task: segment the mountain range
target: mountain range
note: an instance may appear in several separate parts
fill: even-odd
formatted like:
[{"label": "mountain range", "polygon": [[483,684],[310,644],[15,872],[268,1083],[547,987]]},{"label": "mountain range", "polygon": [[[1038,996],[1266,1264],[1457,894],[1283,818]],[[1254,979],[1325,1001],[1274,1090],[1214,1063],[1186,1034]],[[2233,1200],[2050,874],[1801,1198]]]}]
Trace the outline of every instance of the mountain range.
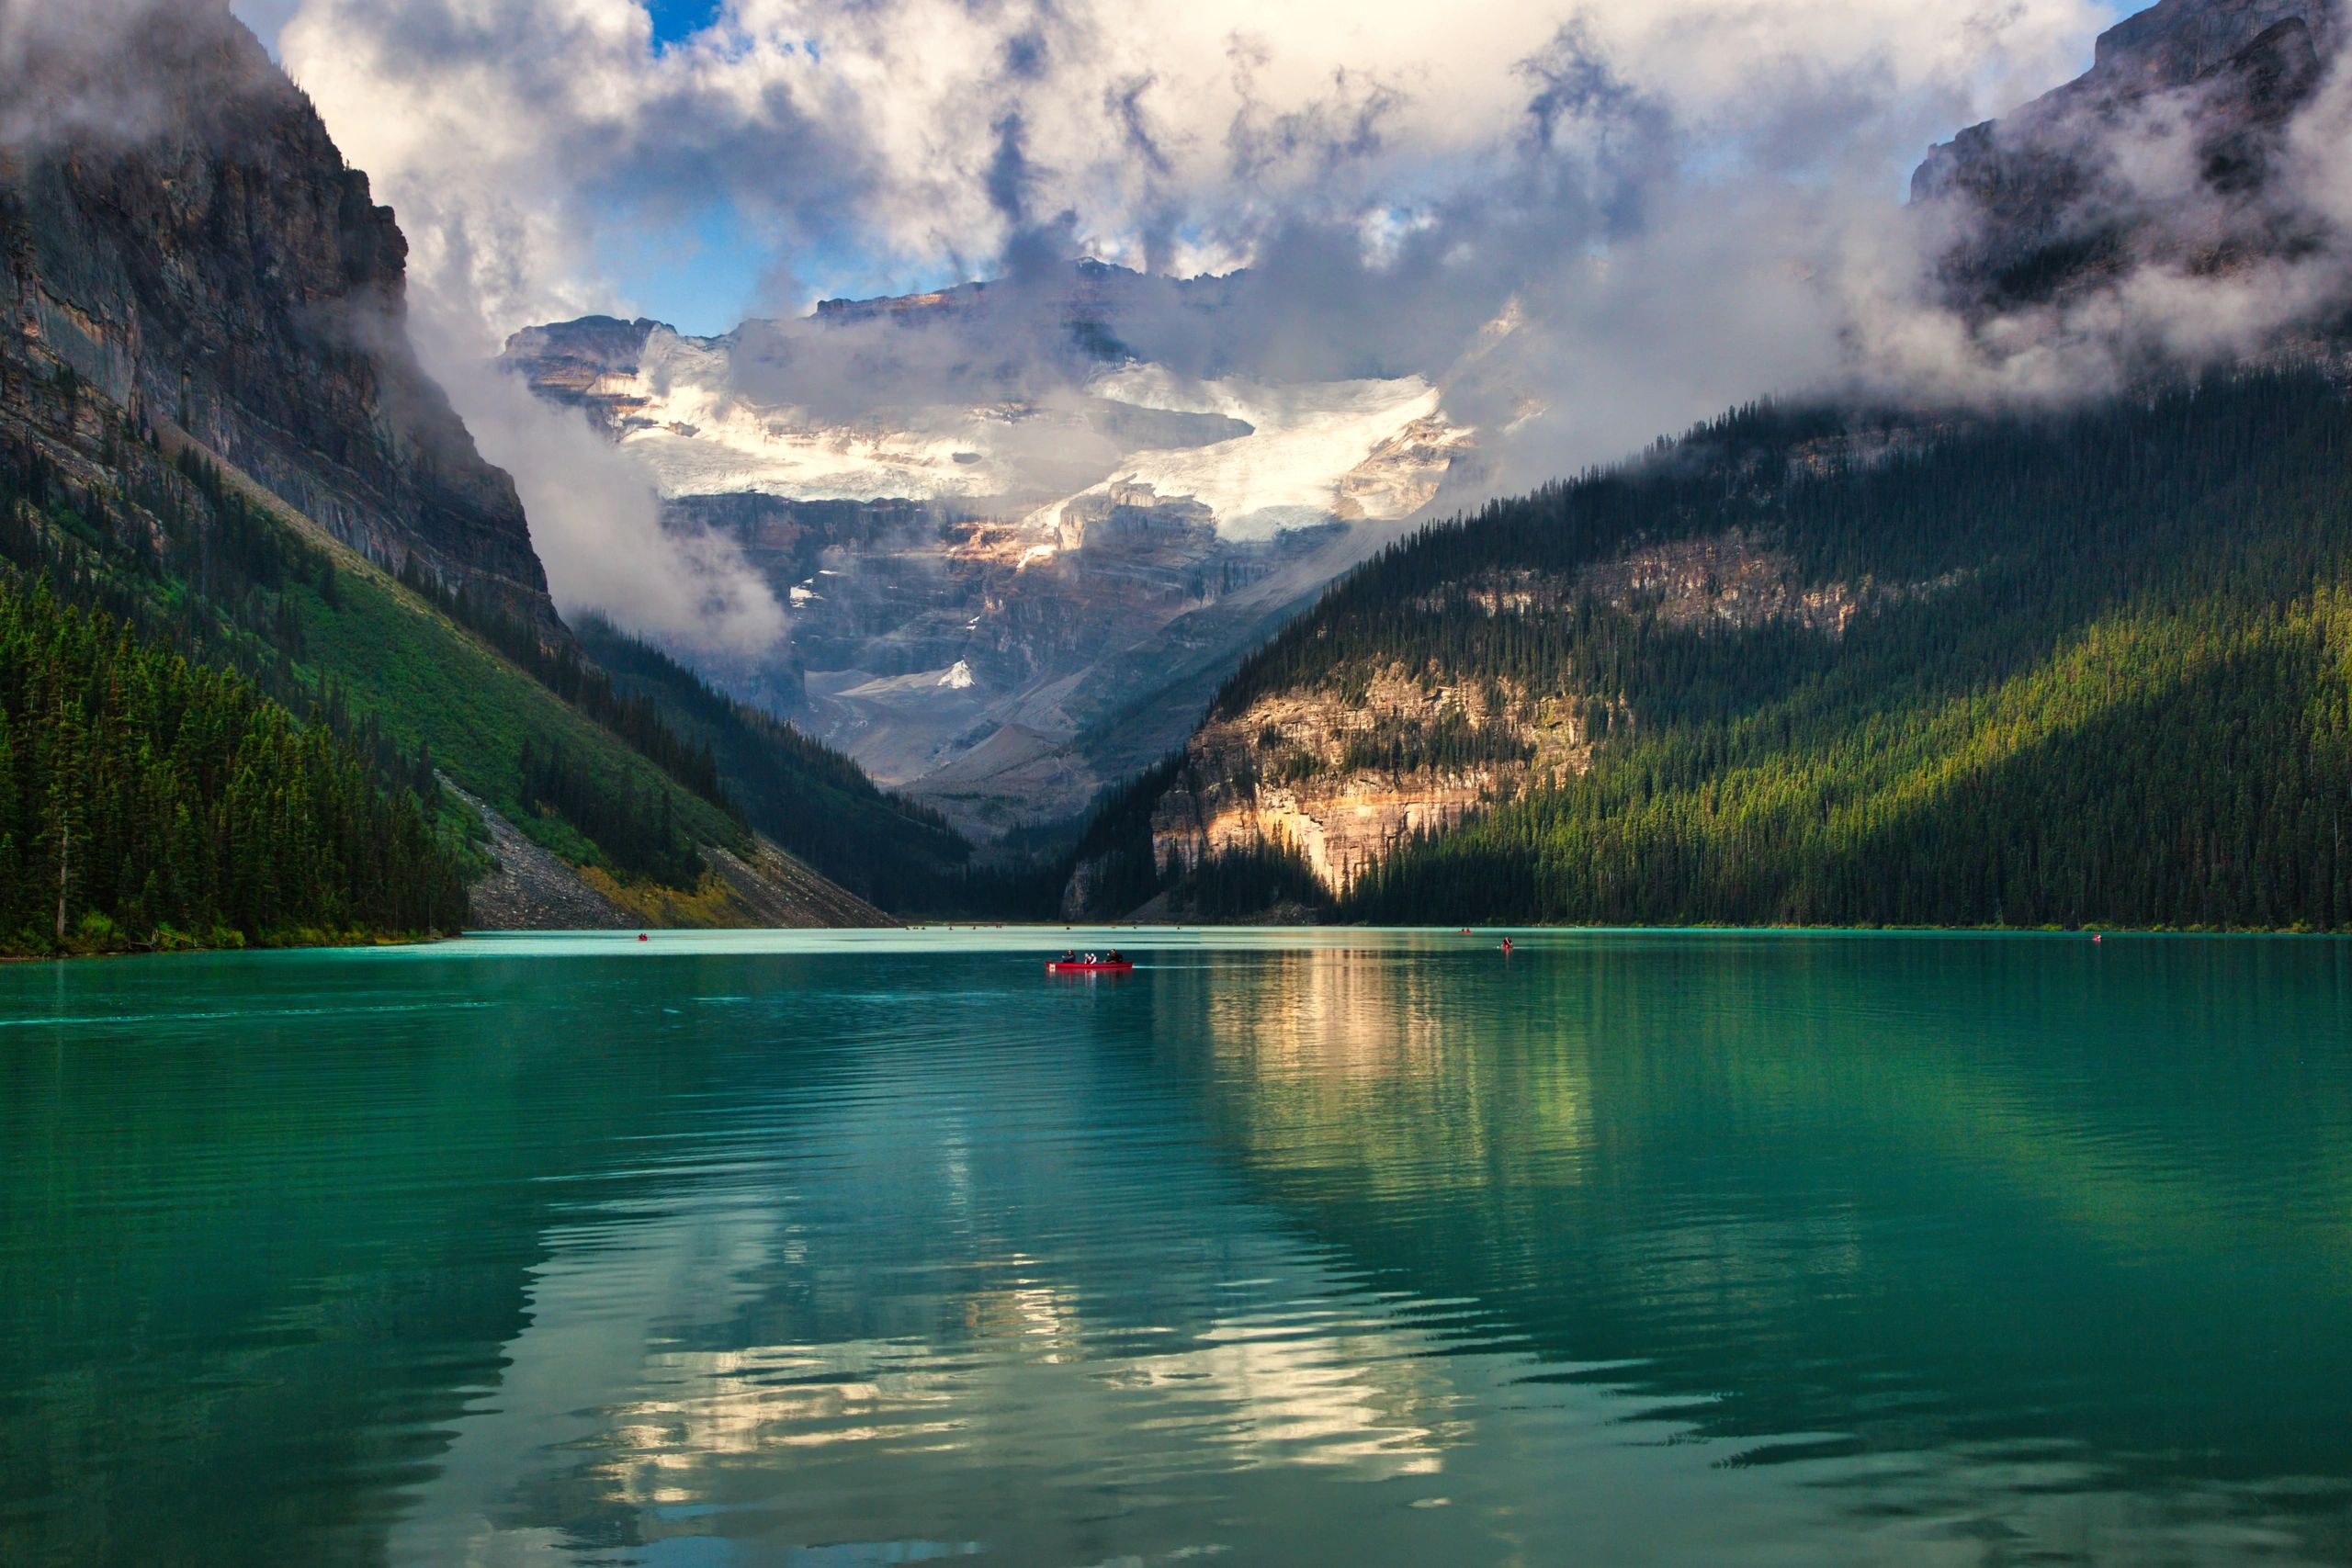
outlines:
[{"label": "mountain range", "polygon": [[[673,526],[713,531],[741,547],[791,611],[787,643],[752,666],[727,669],[732,682],[981,839],[1079,814],[1104,785],[1165,751],[1238,658],[1330,581],[1430,512],[1476,453],[1476,434],[1444,415],[1441,386],[1412,373],[1282,380],[1236,368],[1215,339],[1236,277],[1170,280],[1082,259],[1051,274],[898,299],[826,301],[803,321],[755,321],[719,339],[687,338],[657,322],[592,318],[515,333],[502,362],[548,400],[575,407],[654,477]],[[1182,368],[1148,356],[1170,342]]]},{"label": "mountain range", "polygon": [[1914,181],[1911,220],[1942,238],[1933,283],[1973,333],[2060,353],[2153,290],[2236,279],[2299,306],[2224,355],[2160,336],[2133,346],[2120,391],[2010,411],[1853,394],[1742,408],[1627,461],[1515,498],[1486,501],[1497,438],[1455,407],[1510,408],[1487,355],[1518,330],[1508,312],[1442,367],[1290,352],[1246,299],[1247,274],[1175,280],[1084,260],[692,338],[651,321],[594,317],[517,332],[503,367],[642,465],[673,531],[718,535],[754,565],[789,611],[786,642],[753,657],[664,650],[555,606],[514,484],[484,457],[410,344],[401,232],[298,90],[220,6],[179,6],[105,51],[35,49],[12,93],[39,105],[153,84],[137,123],[53,113],[0,148],[0,943],[20,952],[363,938],[488,925],[857,924],[912,914],[1674,922],[2115,923],[2335,928],[2352,916],[2340,829],[2352,786],[2352,490],[2340,479],[2352,429],[2323,137],[2340,27],[2327,0],[2167,0],[2105,34],[2085,78],[1934,150]]},{"label": "mountain range", "polygon": [[[1452,397],[1513,323],[1501,319],[1443,371],[1365,364],[1352,379],[1293,371],[1247,341],[1246,274],[1176,280],[1082,261],[1012,278],[891,299],[823,301],[807,319],[754,321],[718,339],[688,338],[658,322],[592,318],[516,333],[502,361],[547,401],[576,409],[651,475],[673,528],[712,531],[741,547],[791,611],[786,644],[752,663],[703,660],[722,682],[788,716],[984,841],[1070,822],[1107,785],[1164,755],[1243,657],[1332,581],[1408,532],[1487,494],[1485,438],[1463,407],[1495,408],[1494,387]],[[2086,76],[1933,150],[1913,180],[1914,218],[1949,228],[1938,287],[1981,332],[2086,307],[2159,268],[2211,276],[2310,246],[2310,217],[2278,197],[2293,119],[2318,93],[2337,27],[2331,0],[2167,0],[2102,34]],[[2149,149],[2180,165],[2176,179],[2151,181]]]},{"label": "mountain range", "polygon": [[[2131,394],[2057,413],[1764,403],[1699,428],[1659,452],[1432,527],[1388,549],[1244,661],[1182,749],[1123,789],[1088,828],[1064,899],[1070,916],[1337,916],[1385,922],[2154,924],[2336,927],[2350,911],[2341,836],[2352,762],[2346,732],[2352,492],[2344,483],[2346,342],[2323,314],[2222,367],[2147,358]],[[2105,34],[2086,78],[1933,151],[1913,185],[1921,220],[1950,225],[1939,281],[1973,321],[2044,322],[2053,335],[2147,278],[2235,274],[2313,254],[2319,225],[2291,200],[2294,117],[2317,98],[2337,36],[2331,6],[2168,0]],[[2177,138],[2175,200],[2134,201],[2118,172],[2132,138]]]}]

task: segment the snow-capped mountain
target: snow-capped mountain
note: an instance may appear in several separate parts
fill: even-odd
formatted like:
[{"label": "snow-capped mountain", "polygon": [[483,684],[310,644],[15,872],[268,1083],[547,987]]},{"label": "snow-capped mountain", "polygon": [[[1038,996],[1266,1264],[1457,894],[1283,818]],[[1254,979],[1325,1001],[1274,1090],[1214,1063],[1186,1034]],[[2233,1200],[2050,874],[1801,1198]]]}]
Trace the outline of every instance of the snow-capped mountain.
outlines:
[{"label": "snow-capped mountain", "polygon": [[887,780],[927,797],[980,836],[1077,812],[1099,788],[1179,741],[1218,680],[1245,649],[1325,583],[1425,514],[1476,449],[1474,434],[1447,417],[1441,388],[1423,375],[1375,366],[1343,378],[1283,378],[1238,337],[1220,279],[1170,281],[1084,261],[1048,286],[998,284],[875,301],[831,301],[800,321],[751,322],[720,339],[688,338],[656,321],[590,318],[515,333],[503,360],[545,399],[576,407],[646,468],[674,526],[715,529],[742,547],[793,610],[788,645],[758,670],[728,672]]}]

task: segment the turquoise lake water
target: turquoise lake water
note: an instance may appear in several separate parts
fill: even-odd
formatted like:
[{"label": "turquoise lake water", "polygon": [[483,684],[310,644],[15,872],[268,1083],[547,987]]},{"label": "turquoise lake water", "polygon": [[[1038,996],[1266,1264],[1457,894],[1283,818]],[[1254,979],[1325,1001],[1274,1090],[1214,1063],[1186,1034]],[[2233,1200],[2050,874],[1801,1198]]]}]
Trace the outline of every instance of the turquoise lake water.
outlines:
[{"label": "turquoise lake water", "polygon": [[[176,957],[0,971],[0,1563],[853,1567],[967,1557],[996,1563],[2340,1563],[2352,1560],[2352,944],[2329,941],[1677,933],[1529,935],[1507,960],[1487,937],[1351,932],[1054,932],[485,938],[422,950]],[[1133,976],[1049,980],[1039,960],[1069,943],[1132,942]]]}]

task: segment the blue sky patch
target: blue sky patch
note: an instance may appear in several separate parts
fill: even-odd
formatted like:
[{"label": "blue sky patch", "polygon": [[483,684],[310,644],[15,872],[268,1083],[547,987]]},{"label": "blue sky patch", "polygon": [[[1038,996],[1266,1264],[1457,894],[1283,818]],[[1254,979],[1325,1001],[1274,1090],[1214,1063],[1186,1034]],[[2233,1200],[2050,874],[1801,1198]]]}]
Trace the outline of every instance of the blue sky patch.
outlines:
[{"label": "blue sky patch", "polygon": [[720,0],[647,0],[647,7],[652,17],[656,46],[667,46],[707,28],[717,17],[721,8]]}]

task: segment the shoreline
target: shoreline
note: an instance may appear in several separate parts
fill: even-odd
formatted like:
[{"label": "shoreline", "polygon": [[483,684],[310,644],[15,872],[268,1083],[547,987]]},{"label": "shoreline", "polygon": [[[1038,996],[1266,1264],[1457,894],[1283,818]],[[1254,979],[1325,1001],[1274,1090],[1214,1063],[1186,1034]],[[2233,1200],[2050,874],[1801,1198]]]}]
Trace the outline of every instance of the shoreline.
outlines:
[{"label": "shoreline", "polygon": [[1072,932],[1118,932],[1148,942],[1154,935],[1182,936],[1213,932],[1417,934],[1468,940],[1544,935],[2025,938],[2132,938],[2352,941],[2352,929],[2147,927],[2117,925],[2094,927],[1716,925],[1575,925],[1376,926],[1344,924],[1177,923],[938,922],[885,927],[658,927],[618,929],[482,928],[427,935],[359,935],[342,940],[288,941],[129,948],[74,953],[0,953],[0,964],[31,964],[221,954],[352,952],[379,949],[423,949],[477,940],[546,938],[594,938],[634,946],[639,937],[883,934],[921,935],[962,932],[1044,937]]}]

